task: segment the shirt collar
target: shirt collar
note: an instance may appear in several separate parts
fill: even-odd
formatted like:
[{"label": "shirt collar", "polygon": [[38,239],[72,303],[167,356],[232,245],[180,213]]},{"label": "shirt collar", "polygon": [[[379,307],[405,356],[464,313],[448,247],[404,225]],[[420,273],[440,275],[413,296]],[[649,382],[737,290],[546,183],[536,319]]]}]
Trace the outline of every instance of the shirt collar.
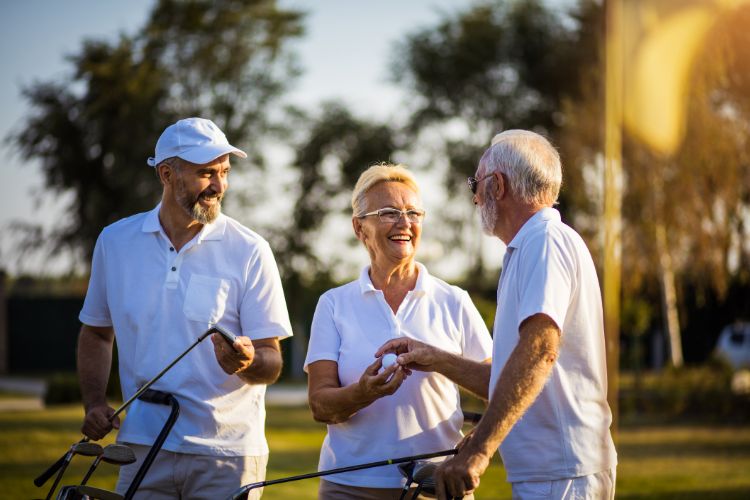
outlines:
[{"label": "shirt collar", "polygon": [[[418,276],[413,292],[421,294],[426,294],[430,292],[431,288],[431,278],[425,266],[418,262],[416,264],[418,271]],[[363,295],[369,292],[373,292],[377,291],[372,282],[369,273],[371,266],[367,265],[362,270],[358,279],[360,287],[360,290]]]},{"label": "shirt collar", "polygon": [[523,224],[521,228],[508,245],[508,249],[515,249],[520,247],[526,237],[532,232],[534,228],[548,221],[560,221],[561,219],[559,211],[550,207],[545,207],[537,212]]},{"label": "shirt collar", "polygon": [[[213,223],[204,225],[197,237],[197,243],[204,241],[217,241],[222,239],[227,225],[227,218],[222,212]],[[164,232],[159,219],[159,214],[161,202],[155,208],[148,212],[142,226],[142,231],[151,233],[156,232]]]}]

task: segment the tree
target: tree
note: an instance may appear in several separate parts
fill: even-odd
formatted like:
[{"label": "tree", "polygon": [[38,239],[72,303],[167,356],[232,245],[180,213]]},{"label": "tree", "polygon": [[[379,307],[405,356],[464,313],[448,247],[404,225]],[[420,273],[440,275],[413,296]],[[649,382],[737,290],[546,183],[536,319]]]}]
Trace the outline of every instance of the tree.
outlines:
[{"label": "tree", "polygon": [[390,161],[397,149],[395,133],[388,125],[368,122],[353,116],[341,103],[329,102],[323,104],[321,112],[316,116],[306,118],[303,137],[296,148],[297,154],[291,167],[299,174],[294,193],[295,200],[289,224],[278,233],[274,240],[276,253],[282,273],[288,279],[293,279],[301,284],[314,282],[324,275],[328,276],[337,263],[333,254],[326,253],[327,262],[322,261],[316,247],[326,221],[333,217],[340,216],[340,222],[346,224],[344,231],[333,231],[336,236],[346,235],[350,240],[352,236],[349,222],[351,193],[360,174],[372,164]]},{"label": "tree", "polygon": [[[661,299],[661,317],[665,332],[671,332],[673,363],[681,364],[682,344],[702,345],[702,351],[693,350],[695,360],[704,359],[712,344],[699,339],[681,343],[679,330],[685,330],[685,318],[696,320],[695,307],[702,307],[729,312],[722,303],[735,302],[725,295],[729,287],[745,291],[750,283],[746,271],[750,256],[748,222],[750,171],[747,134],[750,123],[750,66],[749,39],[742,26],[750,20],[750,9],[744,8],[723,16],[713,30],[693,74],[688,108],[687,135],[676,155],[668,158],[655,153],[636,137],[626,134],[624,138],[623,164],[625,173],[623,208],[623,293],[627,301],[640,296]],[[583,179],[594,179],[600,174],[601,114],[601,74],[595,70],[588,72],[581,98],[564,102],[565,127],[562,132],[562,149],[568,165]],[[598,231],[596,223],[601,193],[592,182],[567,182],[567,189],[577,201],[576,224],[583,228],[590,246],[597,247]],[[714,332],[699,331],[686,325],[697,335],[718,334],[721,325],[713,325]],[[711,299],[695,300],[694,293]],[[742,308],[735,307],[733,315],[742,314]]]},{"label": "tree", "polygon": [[[560,148],[564,169],[563,188],[559,207],[565,217],[583,234],[597,261],[601,255],[603,79],[601,51],[603,47],[603,10],[600,2],[581,0],[566,16],[549,9],[539,0],[523,0],[505,3],[480,3],[406,37],[395,56],[395,78],[412,92],[409,131],[416,139],[427,137],[434,142],[434,165],[444,158],[447,193],[462,193],[465,176],[471,175],[492,134],[508,128],[529,128],[549,136]],[[743,28],[749,20],[746,8],[726,15],[714,31],[694,76],[686,139],[679,153],[671,160],[657,156],[634,136],[624,137],[625,197],[623,201],[623,291],[629,304],[638,297],[664,301],[664,307],[649,309],[650,319],[687,316],[686,308],[701,303],[685,295],[695,292],[719,303],[727,289],[745,289],[750,283],[747,270],[750,262],[748,152],[750,39]],[[472,238],[463,222],[469,216],[450,205],[455,217],[453,240],[464,244]],[[478,282],[482,274],[482,262],[477,261],[470,280]]]},{"label": "tree", "polygon": [[[35,228],[27,228],[27,244],[55,253],[68,250],[88,261],[98,234],[104,226],[124,216],[151,208],[159,197],[160,187],[152,171],[145,164],[162,129],[183,116],[210,116],[232,139],[255,153],[260,139],[275,128],[268,118],[270,108],[297,72],[285,43],[302,34],[301,13],[277,7],[276,0],[158,0],[144,28],[132,36],[122,35],[114,42],[86,40],[79,53],[70,56],[72,76],[58,82],[37,82],[25,88],[23,93],[33,110],[19,131],[8,138],[25,158],[40,160],[47,190],[58,195],[72,193],[66,212],[50,235]],[[260,154],[255,154],[255,162],[261,163]]]},{"label": "tree", "polygon": [[369,122],[356,117],[339,102],[322,103],[320,112],[311,116],[299,111],[295,120],[301,133],[294,141],[296,154],[290,166],[296,175],[289,191],[294,200],[287,225],[280,222],[271,229],[269,237],[284,281],[285,296],[296,334],[293,339],[292,362],[288,363],[295,378],[304,379],[302,368],[308,337],[301,332],[308,332],[319,296],[351,275],[351,269],[342,272],[342,256],[356,247],[351,226],[351,193],[360,174],[370,165],[390,160],[397,148],[393,130],[387,125]]},{"label": "tree", "polygon": [[[465,194],[465,178],[475,172],[478,160],[494,133],[509,128],[525,128],[538,131],[554,139],[564,122],[561,112],[563,99],[580,95],[580,70],[594,64],[597,59],[595,31],[587,21],[597,11],[591,2],[583,2],[581,9],[566,17],[548,8],[540,0],[523,0],[514,2],[481,2],[437,24],[408,35],[398,48],[393,63],[395,79],[413,93],[409,129],[415,138],[421,135],[440,136],[432,164],[445,166],[445,188],[450,198],[456,193]],[[451,207],[443,216],[454,230],[448,233],[454,247],[473,239],[462,222],[471,215]],[[480,280],[484,273],[479,249],[470,253],[477,257],[471,275]]]}]

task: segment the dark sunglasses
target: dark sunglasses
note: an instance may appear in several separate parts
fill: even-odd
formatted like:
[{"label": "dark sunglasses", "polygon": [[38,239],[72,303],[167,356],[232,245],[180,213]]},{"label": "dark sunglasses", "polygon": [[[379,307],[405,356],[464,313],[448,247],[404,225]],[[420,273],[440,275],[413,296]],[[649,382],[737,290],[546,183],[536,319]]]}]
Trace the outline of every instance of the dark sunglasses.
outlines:
[{"label": "dark sunglasses", "polygon": [[479,179],[476,178],[472,176],[468,177],[467,181],[470,191],[471,189],[472,194],[476,194],[477,189],[479,182],[480,182],[492,176],[494,174],[490,173]]}]

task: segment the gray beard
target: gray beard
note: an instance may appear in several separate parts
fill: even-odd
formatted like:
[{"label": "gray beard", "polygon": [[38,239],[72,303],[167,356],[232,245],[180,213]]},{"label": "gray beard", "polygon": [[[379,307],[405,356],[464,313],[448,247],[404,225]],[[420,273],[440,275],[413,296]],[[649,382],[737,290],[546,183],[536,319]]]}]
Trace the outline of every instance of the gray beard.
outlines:
[{"label": "gray beard", "polygon": [[208,208],[203,208],[197,201],[189,210],[189,215],[193,217],[193,219],[202,224],[209,224],[216,220],[221,212],[221,203],[219,199],[218,203]]},{"label": "gray beard", "polygon": [[489,236],[494,236],[494,228],[497,217],[497,209],[496,204],[493,198],[488,197],[483,205],[480,206],[480,220],[482,231]]},{"label": "gray beard", "polygon": [[208,208],[203,208],[197,199],[191,200],[185,191],[184,184],[181,178],[178,182],[178,189],[176,195],[177,202],[189,216],[194,220],[202,224],[209,224],[216,220],[221,212],[221,203],[223,196],[218,196],[218,203]]}]

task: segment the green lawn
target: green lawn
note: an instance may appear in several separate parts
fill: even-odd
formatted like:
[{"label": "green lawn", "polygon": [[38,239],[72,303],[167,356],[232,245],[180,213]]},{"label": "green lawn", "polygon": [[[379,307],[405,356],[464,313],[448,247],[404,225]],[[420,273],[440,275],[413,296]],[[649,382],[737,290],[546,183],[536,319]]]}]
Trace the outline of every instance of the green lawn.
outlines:
[{"label": "green lawn", "polygon": [[[720,427],[681,424],[640,426],[629,424],[620,429],[618,450],[620,458],[618,471],[617,498],[624,499],[745,499],[750,497],[750,426]],[[83,412],[78,405],[55,407],[42,411],[0,413],[0,495],[4,498],[30,498],[46,496],[47,488],[36,488],[32,482],[33,478],[59,457],[68,446],[80,438],[78,430]],[[324,427],[312,421],[308,409],[270,408],[268,412],[268,435],[271,452],[268,479],[315,471],[319,447],[324,435]],[[317,480],[312,479],[267,487],[263,499],[312,499],[316,497]],[[480,499],[505,499],[510,497],[502,466],[496,461],[484,477],[476,496]],[[107,488],[113,487],[117,472],[115,467],[103,463],[92,480],[91,485]],[[90,460],[80,458],[75,460],[66,474],[66,485],[81,478]]]}]

